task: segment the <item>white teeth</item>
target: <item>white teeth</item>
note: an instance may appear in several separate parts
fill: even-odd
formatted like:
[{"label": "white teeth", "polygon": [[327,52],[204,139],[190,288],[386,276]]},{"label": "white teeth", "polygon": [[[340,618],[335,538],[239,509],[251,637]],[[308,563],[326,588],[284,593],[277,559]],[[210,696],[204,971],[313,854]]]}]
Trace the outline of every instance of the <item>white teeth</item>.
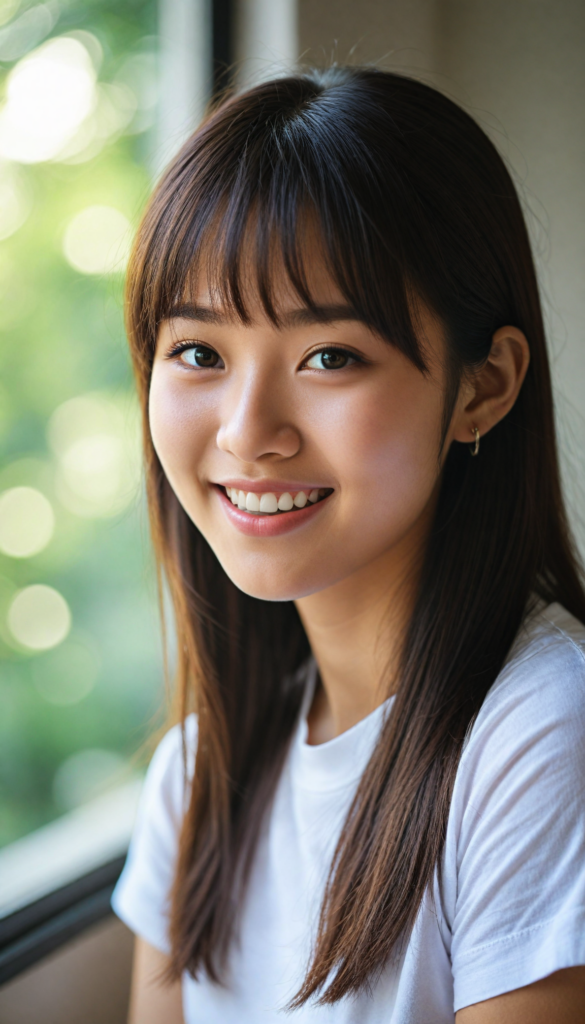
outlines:
[{"label": "white teeth", "polygon": [[274,492],[269,492],[260,494],[256,492],[246,492],[237,488],[225,486],[225,492],[232,504],[243,510],[253,513],[273,514],[278,511],[287,512],[294,508],[301,509],[306,506],[307,502],[314,503],[326,495],[327,489],[313,489],[309,492],[299,491],[294,496],[289,492],[282,493],[278,499]]},{"label": "white teeth", "polygon": [[248,492],[246,496],[246,510],[252,512],[256,512],[260,511],[260,501],[259,497],[256,493],[252,492]]},{"label": "white teeth", "polygon": [[260,511],[266,513],[276,513],[278,509],[278,502],[274,493],[266,493],[261,495],[260,499],[259,508]]}]

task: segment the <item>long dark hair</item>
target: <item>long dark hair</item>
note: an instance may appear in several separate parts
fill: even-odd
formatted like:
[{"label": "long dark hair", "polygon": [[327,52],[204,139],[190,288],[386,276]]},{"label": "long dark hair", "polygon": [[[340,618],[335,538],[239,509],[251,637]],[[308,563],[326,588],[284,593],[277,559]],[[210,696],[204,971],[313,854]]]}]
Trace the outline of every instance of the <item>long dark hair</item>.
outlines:
[{"label": "long dark hair", "polygon": [[139,230],[128,278],[128,329],[144,416],[149,499],[156,552],[172,596],[178,634],[178,681],[183,717],[193,708],[198,714],[199,739],[190,805],[183,825],[171,915],[172,969],[223,978],[259,830],[277,782],[300,705],[308,643],[294,605],[253,599],[236,589],[172,491],[152,446],[146,409],[157,327],[203,265],[228,306],[246,323],[250,281],[241,254],[254,241],[256,287],[267,315],[278,323],[273,284],[276,253],[303,303],[313,305],[302,224],[316,223],[330,272],[357,315],[426,372],[413,318],[413,297],[423,301],[440,320],[448,340],[450,372],[444,411],[448,422],[462,373],[485,362],[495,329],[512,324],[526,332],[532,363],[514,408],[481,442],[480,457],[471,459],[466,445],[453,444],[444,467],[437,508],[412,619],[407,631],[395,704],[363,776],[337,846],[324,899],[314,954],[294,1007],[315,995],[328,1004],[360,989],[375,976],[408,932],[440,861],[454,780],[465,736],[505,660],[532,598],[558,601],[585,622],[585,596],[569,535],[559,482],[550,376],[536,276],[521,207],[508,171],[488,137],[466,113],[440,93],[410,78],[371,69],[333,68],[271,81],[223,102],[187,142],[160,182]]}]

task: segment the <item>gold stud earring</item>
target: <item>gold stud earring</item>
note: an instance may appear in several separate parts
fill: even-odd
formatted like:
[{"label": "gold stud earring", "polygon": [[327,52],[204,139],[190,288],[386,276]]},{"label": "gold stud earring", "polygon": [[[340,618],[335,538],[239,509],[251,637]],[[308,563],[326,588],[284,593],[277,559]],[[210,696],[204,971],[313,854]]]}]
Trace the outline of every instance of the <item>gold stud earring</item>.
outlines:
[{"label": "gold stud earring", "polygon": [[474,457],[478,455],[479,451],[480,439],[480,435],[479,430],[476,426],[472,428],[472,432],[475,440],[473,445],[469,445],[470,453]]}]

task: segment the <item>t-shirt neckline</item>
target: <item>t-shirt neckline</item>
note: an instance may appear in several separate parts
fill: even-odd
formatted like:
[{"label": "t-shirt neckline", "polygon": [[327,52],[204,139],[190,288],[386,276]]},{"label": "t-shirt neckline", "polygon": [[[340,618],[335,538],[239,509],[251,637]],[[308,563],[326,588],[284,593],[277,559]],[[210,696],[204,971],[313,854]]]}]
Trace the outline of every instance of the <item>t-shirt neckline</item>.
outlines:
[{"label": "t-shirt neckline", "polygon": [[307,667],[306,690],[291,753],[291,766],[296,784],[313,791],[327,791],[343,788],[355,783],[361,776],[370,758],[384,722],[394,700],[393,695],[353,726],[333,739],[317,745],[311,745],[307,743],[308,729],[307,718],[317,681],[318,669],[315,661],[312,657]]}]

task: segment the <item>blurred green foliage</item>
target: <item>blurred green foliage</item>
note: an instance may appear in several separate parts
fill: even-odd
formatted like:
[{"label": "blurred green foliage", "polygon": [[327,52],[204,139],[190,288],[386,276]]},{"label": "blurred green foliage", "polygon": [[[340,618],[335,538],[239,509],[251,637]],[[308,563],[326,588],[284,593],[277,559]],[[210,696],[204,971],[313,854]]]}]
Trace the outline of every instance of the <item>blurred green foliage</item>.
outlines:
[{"label": "blurred green foliage", "polygon": [[[47,547],[28,558],[0,554],[0,846],[59,816],[66,809],[55,800],[54,781],[58,769],[73,753],[98,748],[130,758],[141,744],[161,703],[161,659],[154,583],[144,505],[139,492],[123,510],[111,515],[79,515],[60,499],[57,458],[47,439],[47,425],[56,408],[75,397],[98,391],[126,408],[132,421],[132,380],[122,327],[122,273],[88,274],[77,271],[63,255],[63,234],[72,217],[88,206],[105,205],[120,211],[135,225],[150,188],[152,96],[143,103],[138,95],[136,113],[124,129],[113,133],[92,157],[71,162],[57,158],[36,163],[0,162],[0,174],[16,173],[30,208],[24,223],[0,244],[0,495],[17,486],[35,487],[51,501],[55,516],[55,532]],[[47,38],[90,32],[102,47],[99,82],[112,83],[129,67],[128,57],[155,59],[156,8],[152,0],[69,0],[62,8]],[[72,613],[71,634],[61,645],[35,653],[13,639],[6,621],[13,593],[35,582],[49,585],[63,595]],[[60,687],[60,673],[83,672],[86,661],[73,658],[75,643],[88,652],[91,680],[73,679],[67,701],[54,702],[50,686]],[[6,80],[17,60],[0,64],[0,98],[6,94]],[[19,18],[27,3],[13,14]]]}]

